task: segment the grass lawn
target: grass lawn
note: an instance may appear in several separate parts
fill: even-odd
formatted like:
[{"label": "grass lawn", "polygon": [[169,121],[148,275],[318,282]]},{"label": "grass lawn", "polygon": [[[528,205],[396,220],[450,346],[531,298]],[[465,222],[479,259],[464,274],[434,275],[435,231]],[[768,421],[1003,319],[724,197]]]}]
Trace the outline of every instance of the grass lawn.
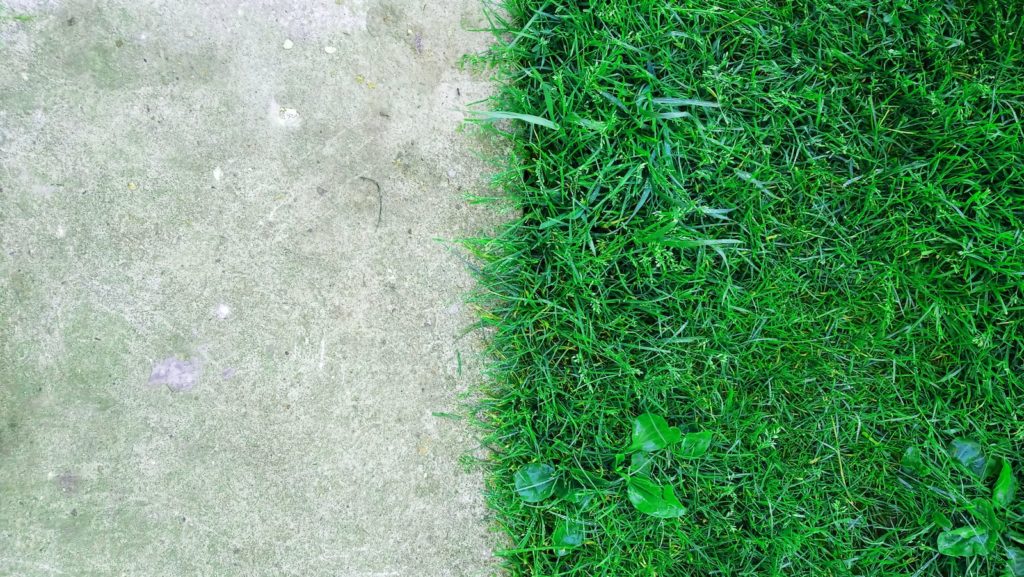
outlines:
[{"label": "grass lawn", "polygon": [[477,301],[494,360],[478,414],[487,436],[490,504],[509,539],[502,555],[512,576],[1024,575],[1024,500],[1012,494],[1024,471],[1024,6],[1022,0],[719,0],[508,0],[490,15],[498,43],[478,61],[498,72],[501,90],[478,120],[511,146],[495,182],[517,217],[495,236],[467,242],[483,264]]}]

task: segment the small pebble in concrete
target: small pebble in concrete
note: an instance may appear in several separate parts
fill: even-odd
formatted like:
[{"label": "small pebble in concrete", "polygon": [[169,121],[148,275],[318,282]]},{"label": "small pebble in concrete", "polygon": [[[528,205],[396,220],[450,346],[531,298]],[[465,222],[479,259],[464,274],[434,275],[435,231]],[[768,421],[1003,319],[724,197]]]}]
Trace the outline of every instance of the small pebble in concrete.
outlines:
[{"label": "small pebble in concrete", "polygon": [[215,309],[215,315],[218,319],[222,320],[226,320],[230,316],[231,312],[230,306],[224,303],[220,303]]},{"label": "small pebble in concrete", "polygon": [[324,50],[327,54],[334,54],[337,50],[335,47],[331,46],[326,46],[325,45]]},{"label": "small pebble in concrete", "polygon": [[294,44],[292,40],[290,39],[286,39],[283,44],[282,46],[284,50],[290,50],[293,48]]}]

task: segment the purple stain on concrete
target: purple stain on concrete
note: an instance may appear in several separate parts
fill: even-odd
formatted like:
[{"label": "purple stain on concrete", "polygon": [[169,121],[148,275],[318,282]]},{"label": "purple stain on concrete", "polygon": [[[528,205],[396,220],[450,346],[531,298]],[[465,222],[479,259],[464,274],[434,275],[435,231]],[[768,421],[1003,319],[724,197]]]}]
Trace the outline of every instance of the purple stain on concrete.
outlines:
[{"label": "purple stain on concrete", "polygon": [[151,386],[165,385],[173,392],[182,392],[191,390],[198,380],[200,369],[199,361],[193,360],[182,360],[175,357],[169,357],[154,365],[148,383]]},{"label": "purple stain on concrete", "polygon": [[222,378],[225,380],[229,380],[233,378],[237,373],[236,369],[232,368],[225,368],[222,373]]},{"label": "purple stain on concrete", "polygon": [[56,478],[57,483],[61,491],[65,493],[71,493],[76,492],[80,484],[80,477],[77,475],[69,471],[65,471]]}]

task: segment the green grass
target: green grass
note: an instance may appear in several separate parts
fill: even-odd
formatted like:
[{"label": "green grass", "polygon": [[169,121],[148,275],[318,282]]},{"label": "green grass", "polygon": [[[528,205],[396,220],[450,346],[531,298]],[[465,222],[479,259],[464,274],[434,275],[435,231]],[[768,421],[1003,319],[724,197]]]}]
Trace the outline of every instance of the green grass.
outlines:
[{"label": "green grass", "polygon": [[[775,0],[508,0],[490,14],[496,45],[477,61],[497,74],[500,90],[477,121],[511,149],[499,164],[494,202],[513,207],[515,218],[496,235],[466,243],[483,264],[476,296],[493,361],[478,413],[490,451],[487,499],[507,537],[502,556],[512,576],[1004,575],[1005,548],[1024,539],[1024,510],[1019,499],[1000,516],[1007,527],[992,555],[958,558],[937,554],[936,541],[944,526],[977,526],[968,503],[991,492],[992,479],[977,480],[951,460],[946,449],[958,437],[979,441],[993,460],[1005,458],[1024,479],[1024,3],[1019,0]],[[685,461],[669,450],[656,456],[651,477],[673,486],[688,513],[669,521],[646,516],[630,506],[615,460],[628,444],[633,418],[648,411],[687,431],[713,431],[713,446],[703,458]],[[561,482],[590,496],[587,507],[556,496],[537,503],[523,503],[512,480],[529,463],[552,464]],[[586,542],[560,557],[551,535],[566,519],[583,524]],[[919,447],[925,465],[900,467],[907,447]]]}]

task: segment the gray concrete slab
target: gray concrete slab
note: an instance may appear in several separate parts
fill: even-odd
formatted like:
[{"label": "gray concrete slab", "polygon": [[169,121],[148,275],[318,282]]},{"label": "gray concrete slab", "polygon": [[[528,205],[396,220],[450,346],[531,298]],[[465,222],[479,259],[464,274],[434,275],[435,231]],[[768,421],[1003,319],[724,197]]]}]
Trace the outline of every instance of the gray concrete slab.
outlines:
[{"label": "gray concrete slab", "polygon": [[464,28],[481,22],[477,0],[327,0],[296,2],[285,0],[6,0],[0,32],[0,575],[211,575],[462,576],[491,574],[490,543],[478,476],[464,471],[457,458],[473,444],[465,425],[431,414],[449,410],[474,379],[474,344],[457,336],[471,318],[459,301],[471,281],[456,252],[435,241],[480,229],[490,217],[462,199],[486,171],[459,130],[460,108],[485,94],[488,86],[457,70],[459,56],[478,49],[487,38]]}]

